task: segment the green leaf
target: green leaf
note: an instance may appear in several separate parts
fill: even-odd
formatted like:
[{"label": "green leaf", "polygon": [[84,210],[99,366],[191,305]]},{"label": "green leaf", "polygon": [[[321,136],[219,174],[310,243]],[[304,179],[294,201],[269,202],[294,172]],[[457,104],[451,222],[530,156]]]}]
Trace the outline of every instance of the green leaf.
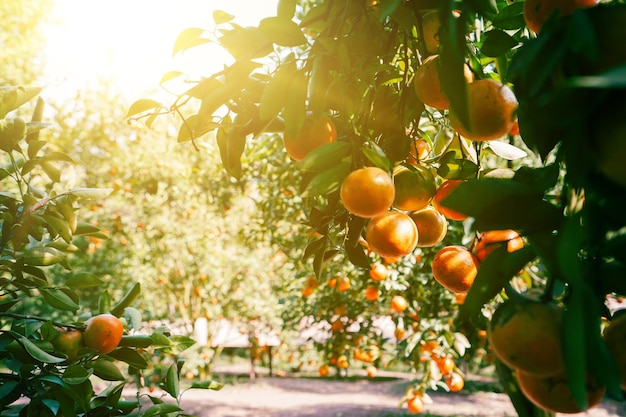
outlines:
[{"label": "green leaf", "polygon": [[67,367],[63,374],[62,380],[67,384],[71,385],[75,385],[80,384],[88,380],[91,374],[84,366],[75,364]]},{"label": "green leaf", "polygon": [[219,38],[219,41],[226,50],[236,59],[252,59],[265,57],[273,52],[273,47],[272,43],[259,28],[251,27],[244,28],[233,24],[233,30],[222,30],[223,36]]},{"label": "green leaf", "polygon": [[222,389],[225,385],[217,381],[211,380],[205,380],[203,381],[199,381],[193,382],[190,388],[195,389],[206,389],[218,391]]},{"label": "green leaf", "polygon": [[473,10],[482,13],[496,13],[498,9],[497,8],[497,4],[496,0],[468,0],[467,2]]},{"label": "green leaf", "polygon": [[502,30],[495,29],[489,31],[484,34],[485,38],[480,51],[486,56],[491,57],[497,57],[502,55],[516,47],[519,43],[517,40]]},{"label": "green leaf", "polygon": [[135,308],[131,307],[124,307],[124,316],[128,324],[130,329],[139,330],[142,326],[142,316],[139,310]]},{"label": "green leaf", "polygon": [[172,364],[168,369],[166,375],[164,383],[164,390],[168,393],[174,398],[178,398],[180,393],[179,388],[179,383],[178,368],[176,364]]},{"label": "green leaf", "polygon": [[175,41],[173,49],[172,55],[175,55],[179,52],[184,51],[193,47],[201,45],[207,43],[211,42],[210,39],[204,38],[201,36],[206,32],[202,29],[198,28],[187,28],[180,33]]},{"label": "green leaf", "polygon": [[119,300],[117,304],[111,309],[110,313],[117,317],[121,317],[122,314],[124,314],[124,309],[129,306],[137,299],[141,292],[141,286],[139,282],[135,282],[132,286],[127,292],[121,300]]},{"label": "green leaf", "polygon": [[270,17],[262,19],[259,24],[259,30],[264,36],[275,44],[286,47],[295,47],[303,44],[306,42],[306,38],[296,23],[289,19],[278,17]]},{"label": "green leaf", "polygon": [[263,120],[268,120],[276,117],[285,106],[291,80],[297,69],[294,60],[280,66],[274,75],[269,81],[265,87],[262,94],[259,107],[260,111],[260,118]]},{"label": "green leaf", "polygon": [[322,195],[326,195],[339,190],[343,181],[350,171],[351,162],[344,161],[325,171],[316,174],[306,185],[302,194],[303,197],[309,197]]},{"label": "green leaf", "polygon": [[291,19],[295,15],[297,0],[278,0],[277,7],[277,17],[285,19]]},{"label": "green leaf", "polygon": [[140,354],[136,351],[130,348],[126,347],[121,347],[108,354],[108,356],[126,363],[138,369],[146,369],[148,364],[145,358]]},{"label": "green leaf", "polygon": [[50,215],[44,215],[39,216],[47,225],[49,231],[52,236],[60,236],[66,243],[70,244],[72,240],[72,233],[69,225],[66,220]]},{"label": "green leaf", "polygon": [[383,150],[380,146],[373,142],[369,142],[364,145],[362,150],[365,157],[372,163],[376,166],[388,172],[391,172],[392,166],[391,162]]},{"label": "green leaf", "polygon": [[98,377],[106,381],[124,381],[125,377],[124,376],[116,365],[112,362],[102,358],[100,358],[93,362],[93,373]]},{"label": "green leaf", "polygon": [[152,346],[154,342],[151,336],[138,334],[139,335],[123,335],[121,340],[118,346],[125,346],[139,348],[146,348]]},{"label": "green leaf", "polygon": [[39,246],[39,247],[30,248],[24,252],[24,263],[28,265],[35,266],[48,266],[60,263],[62,261],[66,258],[66,254],[65,254],[57,249],[49,247],[43,247]]},{"label": "green leaf", "polygon": [[501,10],[492,20],[493,25],[497,28],[505,30],[516,30],[525,27],[525,22],[523,14],[524,2],[513,2]]},{"label": "green leaf", "polygon": [[65,361],[65,358],[61,358],[50,354],[40,348],[24,336],[16,340],[22,345],[27,353],[34,359],[40,362],[45,363],[59,363]]},{"label": "green leaf", "polygon": [[42,89],[39,87],[27,87],[29,88],[10,86],[2,86],[0,89],[0,119],[3,119],[9,112],[18,108],[27,102],[39,95]]},{"label": "green leaf", "polygon": [[161,404],[157,404],[150,407],[141,415],[144,417],[150,417],[158,415],[167,415],[168,413],[172,413],[184,410],[178,406],[174,404],[168,403],[163,403]]},{"label": "green leaf", "polygon": [[40,293],[46,302],[52,307],[59,310],[68,311],[74,311],[79,310],[80,306],[62,290],[55,288],[39,288]]},{"label": "green leaf", "polygon": [[442,26],[441,45],[439,75],[442,89],[446,94],[450,102],[450,111],[454,113],[461,123],[465,126],[469,126],[469,119],[467,99],[467,92],[465,76],[465,41],[466,19],[464,13],[457,19],[453,14],[451,9],[447,9],[444,13],[439,13],[442,18]]},{"label": "green leaf", "polygon": [[239,86],[235,84],[222,84],[221,86],[208,92],[207,95],[202,98],[202,102],[198,111],[195,126],[193,126],[193,137],[198,137],[214,128],[214,123],[212,117],[217,110],[226,104],[228,100],[232,99],[240,90]]},{"label": "green leaf", "polygon": [[333,142],[325,144],[311,151],[298,165],[301,170],[309,172],[322,172],[342,162],[342,160],[350,155],[351,151],[350,143],[341,141],[342,142]]},{"label": "green leaf", "polygon": [[154,100],[150,99],[140,99],[131,104],[124,118],[128,118],[135,115],[145,112],[149,110],[161,108],[162,107],[160,103]]},{"label": "green leaf", "polygon": [[381,21],[383,21],[390,16],[394,14],[403,1],[400,0],[380,0],[378,5],[380,16]]},{"label": "green leaf", "polygon": [[169,81],[177,78],[184,75],[184,73],[180,71],[169,71],[164,74],[163,74],[159,83],[161,86]]},{"label": "green leaf", "polygon": [[227,172],[235,178],[240,179],[242,170],[241,157],[245,144],[246,136],[240,128],[231,135],[231,131],[235,129],[231,122],[230,115],[224,118],[221,126],[218,130],[216,136],[216,141],[218,145],[222,162]]},{"label": "green leaf", "polygon": [[292,138],[296,137],[303,125],[306,117],[307,82],[305,72],[302,70],[297,70],[292,76],[289,85],[289,94],[287,94],[283,116],[285,124],[285,132]]},{"label": "green leaf", "polygon": [[90,288],[97,287],[104,284],[104,281],[103,281],[93,273],[85,272],[79,272],[74,274],[69,278],[65,282],[68,287],[74,289],[85,289]]},{"label": "green leaf", "polygon": [[102,239],[106,239],[109,237],[108,236],[102,233],[99,227],[93,225],[89,223],[78,223],[76,230],[74,234],[77,235],[90,235],[99,234],[103,236]]},{"label": "green leaf", "polygon": [[67,193],[75,196],[82,199],[91,200],[99,200],[107,197],[113,192],[113,188],[94,188],[78,187],[70,189]]}]

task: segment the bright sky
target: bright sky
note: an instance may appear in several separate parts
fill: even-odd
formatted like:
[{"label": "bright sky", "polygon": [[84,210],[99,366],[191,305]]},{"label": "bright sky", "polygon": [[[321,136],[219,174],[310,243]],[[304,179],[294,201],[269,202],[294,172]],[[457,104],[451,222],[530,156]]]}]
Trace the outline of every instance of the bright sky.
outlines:
[{"label": "bright sky", "polygon": [[182,30],[189,27],[212,29],[212,11],[218,9],[236,16],[234,22],[243,26],[255,25],[264,17],[275,15],[277,0],[56,0],[52,20],[53,24],[47,31],[46,59],[48,63],[44,82],[46,95],[56,100],[71,98],[79,88],[98,87],[99,79],[112,80],[111,88],[118,89],[131,102],[155,91],[163,74],[171,70],[180,70],[196,76],[210,74],[220,69],[227,55],[216,46],[202,46],[186,52],[183,56],[172,57],[172,50],[175,39]]}]

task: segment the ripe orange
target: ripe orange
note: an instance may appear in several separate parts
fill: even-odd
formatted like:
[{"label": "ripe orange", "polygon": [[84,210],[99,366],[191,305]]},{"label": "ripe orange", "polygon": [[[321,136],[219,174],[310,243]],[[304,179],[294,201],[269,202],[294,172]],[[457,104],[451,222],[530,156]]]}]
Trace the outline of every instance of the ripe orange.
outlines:
[{"label": "ripe orange", "polygon": [[443,286],[454,293],[461,294],[467,293],[471,286],[477,274],[479,261],[468,249],[463,246],[457,245],[443,247],[435,256],[432,263],[432,271],[435,279]]},{"label": "ripe orange", "polygon": [[388,275],[388,270],[386,266],[382,264],[377,262],[378,263],[373,264],[370,269],[369,274],[372,280],[380,282],[381,281],[385,280]]},{"label": "ripe orange", "polygon": [[328,364],[323,364],[318,368],[318,372],[321,377],[325,377],[329,375],[330,371],[330,368]]},{"label": "ripe orange", "polygon": [[344,180],[341,186],[340,193],[341,200],[345,208],[351,213],[358,216],[366,218],[372,218],[387,212],[393,203],[395,196],[395,189],[392,177],[385,171],[377,167],[366,167],[351,172]]},{"label": "ripe orange", "polygon": [[431,171],[427,168],[418,164],[412,168],[408,168],[404,166],[398,166],[394,171],[393,179],[395,190],[395,196],[393,206],[400,210],[409,211],[414,211],[419,210],[427,206],[433,198],[437,188],[435,178]]},{"label": "ripe orange", "polygon": [[347,356],[343,355],[342,355],[337,358],[337,362],[336,366],[341,369],[345,369],[348,368],[349,364],[349,362]]},{"label": "ripe orange", "polygon": [[371,365],[366,367],[366,373],[369,378],[373,378],[375,377],[377,373],[377,369],[375,366]]},{"label": "ripe orange", "polygon": [[562,352],[561,331],[562,309],[553,303],[530,302],[518,303],[509,300],[501,304],[494,313],[488,327],[488,336],[490,345],[499,359],[508,366],[514,369],[537,376],[549,376],[559,374],[565,367]]},{"label": "ripe orange", "polygon": [[419,161],[423,161],[429,157],[431,151],[431,147],[428,142],[424,139],[419,139],[412,142],[410,151],[406,161],[411,164],[416,165]]},{"label": "ripe orange", "polygon": [[450,111],[450,125],[465,138],[475,141],[486,141],[500,138],[509,132],[513,127],[516,119],[515,114],[518,106],[518,102],[512,90],[506,85],[491,79],[483,79],[472,82],[467,86],[469,121],[469,127],[465,127],[456,116],[454,112]]},{"label": "ripe orange", "polygon": [[406,331],[401,327],[397,327],[394,331],[394,337],[399,341],[403,339],[406,335]]},{"label": "ripe orange", "polygon": [[408,307],[408,303],[406,299],[402,296],[400,295],[396,295],[392,297],[391,302],[391,309],[397,313],[401,313],[405,311]]},{"label": "ripe orange", "polygon": [[71,361],[77,357],[79,350],[84,347],[83,338],[83,333],[76,329],[60,332],[52,341],[52,344],[57,352],[64,354],[67,356],[68,361]]},{"label": "ripe orange", "polygon": [[337,290],[341,292],[347,291],[350,287],[351,283],[349,278],[341,276],[337,278]]},{"label": "ripe orange", "polygon": [[325,115],[308,113],[301,129],[295,138],[290,137],[285,131],[283,140],[286,151],[290,157],[296,161],[301,161],[313,150],[322,145],[328,143],[335,141],[337,136],[335,125],[331,118]]},{"label": "ripe orange", "polygon": [[379,291],[377,287],[370,285],[366,287],[365,291],[365,295],[366,299],[370,301],[374,301],[378,299],[379,297]]},{"label": "ripe orange", "polygon": [[422,412],[424,408],[424,404],[422,396],[418,394],[408,399],[407,403],[407,407],[410,412],[417,414]]},{"label": "ripe orange", "polygon": [[467,216],[457,211],[448,208],[442,205],[441,201],[450,194],[457,186],[463,182],[463,180],[446,180],[439,186],[433,198],[432,203],[433,207],[442,214],[448,219],[453,220],[465,220]]},{"label": "ripe orange", "polygon": [[327,284],[329,288],[334,289],[335,289],[337,285],[337,281],[338,279],[339,278],[335,277],[330,279],[329,280]]},{"label": "ripe orange", "polygon": [[626,349],[624,348],[626,345],[626,314],[621,314],[613,319],[604,331],[603,338],[608,349],[615,359],[621,379],[621,387],[626,390]]},{"label": "ripe orange", "polygon": [[331,323],[331,330],[334,332],[341,332],[344,328],[344,324],[339,318],[337,319]]},{"label": "ripe orange", "polygon": [[438,357],[434,358],[436,364],[441,374],[446,375],[450,373],[454,370],[455,366],[454,360],[450,357],[449,356],[446,356],[442,357]]},{"label": "ripe orange", "polygon": [[397,211],[390,211],[370,220],[366,228],[366,232],[365,236],[371,250],[375,253],[385,258],[400,258],[410,253],[415,249],[418,239],[418,233],[416,225],[408,215]]},{"label": "ripe orange", "polygon": [[479,235],[477,244],[474,248],[474,253],[479,260],[483,261],[488,254],[501,245],[506,244],[508,252],[513,252],[522,248],[524,245],[522,238],[516,231],[509,229],[504,230],[497,230],[485,231]]},{"label": "ripe orange", "polygon": [[[516,373],[516,379],[520,388],[526,397],[534,404],[538,407],[551,412],[571,414],[579,413],[585,411],[580,409],[571,392],[568,385],[566,376],[564,372],[552,376],[542,377],[518,371]],[[588,407],[591,408],[597,405],[602,399],[606,390],[589,376],[586,387]]]},{"label": "ripe orange", "polygon": [[421,210],[410,213],[409,215],[416,225],[418,232],[418,238],[417,247],[431,247],[436,245],[442,241],[446,236],[448,223],[444,215],[439,212],[432,206],[428,206]]},{"label": "ripe orange", "polygon": [[[417,97],[422,103],[440,110],[446,110],[450,108],[450,104],[449,100],[443,91],[441,87],[439,75],[439,55],[432,55],[423,61],[422,65],[416,70],[414,78],[414,85]],[[467,83],[473,82],[473,74],[470,68],[466,64],[464,74]]]},{"label": "ripe orange", "polygon": [[94,316],[87,320],[84,335],[84,342],[86,347],[94,349],[103,354],[109,353],[117,347],[122,338],[123,332],[123,326],[120,320],[112,314],[107,313]]},{"label": "ripe orange", "polygon": [[313,288],[313,289],[317,287],[318,283],[316,278],[312,276],[310,276],[306,278],[305,282],[305,286],[308,287]]},{"label": "ripe orange", "polygon": [[428,54],[433,54],[437,53],[439,46],[439,34],[440,22],[439,15],[437,10],[430,10],[425,13],[422,17],[422,34],[424,38],[424,45]]},{"label": "ripe orange", "polygon": [[597,4],[596,0],[526,0],[524,4],[524,18],[529,29],[538,34],[543,24],[555,10],[558,10],[561,16],[571,14],[578,8],[586,8],[594,6]]},{"label": "ripe orange", "polygon": [[456,373],[451,373],[447,378],[446,376],[445,382],[447,386],[451,392],[458,392],[462,390],[464,386],[464,379],[460,374]]}]

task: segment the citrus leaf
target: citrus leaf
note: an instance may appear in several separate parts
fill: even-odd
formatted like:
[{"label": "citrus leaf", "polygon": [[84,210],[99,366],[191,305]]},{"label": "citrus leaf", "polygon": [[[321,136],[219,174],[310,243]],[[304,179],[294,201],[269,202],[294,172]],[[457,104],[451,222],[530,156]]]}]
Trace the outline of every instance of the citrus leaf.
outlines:
[{"label": "citrus leaf", "polygon": [[0,89],[0,119],[2,119],[11,111],[16,109],[37,96],[41,92],[42,88],[38,87],[27,87],[29,88],[10,86],[2,86]]},{"label": "citrus leaf", "polygon": [[199,381],[192,383],[191,387],[189,388],[198,389],[206,389],[220,391],[224,386],[225,385],[217,381],[211,380],[205,380],[203,381]]},{"label": "citrus leaf", "polygon": [[264,57],[272,53],[273,49],[272,43],[263,33],[259,28],[253,27],[244,28],[236,25],[231,25],[235,28],[231,30],[222,30],[223,36],[219,38],[219,41],[226,50],[236,59],[252,59]]},{"label": "citrus leaf", "polygon": [[140,99],[131,104],[125,116],[126,119],[137,114],[143,113],[143,112],[161,107],[160,103],[154,100],[150,99]]},{"label": "citrus leaf", "polygon": [[168,71],[162,76],[160,81],[159,84],[162,85],[171,80],[179,77],[183,75],[184,74],[180,71]]},{"label": "citrus leaf", "polygon": [[141,292],[141,286],[139,282],[135,282],[132,286],[127,292],[121,300],[119,300],[117,304],[111,309],[110,313],[119,318],[124,313],[124,309],[129,306],[137,299]]},{"label": "citrus leaf", "polygon": [[515,160],[523,158],[527,156],[527,153],[523,150],[513,145],[500,141],[487,141],[487,146],[498,156],[505,159],[510,160]]},{"label": "citrus leaf", "polygon": [[75,196],[79,198],[90,200],[99,200],[107,197],[113,192],[113,188],[93,188],[77,187],[69,190],[67,193]]},{"label": "citrus leaf", "polygon": [[259,30],[271,41],[275,44],[286,47],[295,47],[303,44],[306,42],[306,38],[296,23],[289,19],[278,17],[270,17],[262,19],[259,24]]},{"label": "citrus leaf", "polygon": [[175,41],[173,49],[172,55],[176,55],[177,53],[191,48],[200,45],[211,42],[210,39],[202,38],[202,35],[206,32],[200,28],[187,28],[180,33]]},{"label": "citrus leaf", "polygon": [[296,10],[297,0],[278,0],[277,7],[277,17],[285,19],[291,19],[294,15]]},{"label": "citrus leaf", "polygon": [[221,10],[214,10],[212,16],[214,23],[217,25],[229,22],[235,18],[236,17],[232,15],[225,12]]},{"label": "citrus leaf", "polygon": [[306,185],[303,191],[303,197],[309,197],[322,195],[326,195],[339,190],[343,181],[350,171],[351,162],[344,161],[327,170],[316,174]]},{"label": "citrus leaf", "polygon": [[114,363],[110,361],[105,359],[100,358],[93,362],[93,373],[98,377],[106,381],[122,381],[126,379],[119,369]]},{"label": "citrus leaf", "polygon": [[484,34],[485,38],[481,50],[484,55],[490,57],[497,57],[502,55],[514,48],[519,44],[519,42],[502,30],[495,29],[490,31],[489,31]]},{"label": "citrus leaf", "polygon": [[68,311],[76,311],[80,306],[71,298],[67,294],[61,290],[56,288],[39,288],[40,293],[46,302],[48,304],[52,307],[59,310]]},{"label": "citrus leaf", "polygon": [[309,153],[298,165],[301,170],[309,172],[322,172],[338,164],[345,158],[350,155],[351,145],[346,142],[331,142],[318,147]]},{"label": "citrus leaf", "polygon": [[285,124],[285,130],[289,135],[291,137],[296,137],[303,125],[306,117],[306,108],[307,86],[305,72],[302,70],[297,70],[292,76],[289,85],[289,94],[287,94],[283,116]]},{"label": "citrus leaf", "polygon": [[178,398],[179,393],[180,393],[179,389],[179,385],[178,368],[176,364],[172,364],[168,369],[166,375],[164,383],[164,390],[168,393],[174,398]]},{"label": "citrus leaf", "polygon": [[108,354],[108,356],[126,363],[135,368],[140,369],[146,369],[147,365],[148,365],[146,359],[140,354],[136,351],[130,348],[126,347],[121,347]]},{"label": "citrus leaf", "polygon": [[84,366],[75,364],[67,367],[63,374],[62,379],[63,382],[70,385],[75,385],[80,384],[88,380],[91,374]]},{"label": "citrus leaf", "polygon": [[266,85],[262,93],[259,107],[261,120],[267,120],[276,117],[285,106],[287,94],[289,90],[289,84],[293,75],[297,70],[295,62],[293,61],[280,66],[274,75]]},{"label": "citrus leaf", "polygon": [[144,417],[152,417],[158,415],[167,415],[168,413],[172,413],[180,411],[184,411],[180,407],[174,404],[168,403],[162,403],[160,404],[156,404],[148,408],[142,415]]},{"label": "citrus leaf", "polygon": [[492,20],[493,25],[497,28],[505,30],[515,30],[523,28],[525,26],[525,22],[523,14],[524,4],[523,2],[514,2],[501,10]]},{"label": "citrus leaf", "polygon": [[50,354],[40,348],[28,339],[25,337],[19,337],[17,340],[24,348],[27,353],[34,359],[40,362],[45,363],[59,363],[65,361],[65,358],[61,358]]},{"label": "citrus leaf", "polygon": [[66,285],[70,288],[75,289],[83,289],[96,287],[104,284],[104,281],[103,281],[93,273],[84,272],[80,272],[73,275],[65,281]]},{"label": "citrus leaf", "polygon": [[121,340],[118,346],[125,346],[139,348],[145,348],[149,347],[153,345],[153,340],[151,336],[147,335],[123,335]]},{"label": "citrus leaf", "polygon": [[57,249],[49,247],[35,247],[31,248],[24,252],[24,263],[33,266],[48,266],[59,263],[67,257],[64,253]]}]

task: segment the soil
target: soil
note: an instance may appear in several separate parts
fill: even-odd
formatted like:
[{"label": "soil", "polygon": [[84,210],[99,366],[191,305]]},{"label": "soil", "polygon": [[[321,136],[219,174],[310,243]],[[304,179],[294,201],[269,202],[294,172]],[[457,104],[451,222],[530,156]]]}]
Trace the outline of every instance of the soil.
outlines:
[{"label": "soil", "polygon": [[[410,374],[396,374],[388,373],[376,378],[356,377],[345,380],[326,378],[295,376],[273,377],[261,374],[253,380],[241,375],[235,383],[226,383],[221,391],[189,390],[184,393],[182,405],[186,413],[202,417],[382,417],[406,416],[410,414],[401,406],[400,401],[407,387],[411,385]],[[429,392],[432,403],[428,404],[421,415],[432,416],[502,417],[517,416],[506,394],[480,390],[465,390],[459,393]],[[593,417],[611,417],[626,416],[626,403],[607,400],[600,405],[580,416]],[[469,385],[476,387],[479,382],[470,380]]]}]

